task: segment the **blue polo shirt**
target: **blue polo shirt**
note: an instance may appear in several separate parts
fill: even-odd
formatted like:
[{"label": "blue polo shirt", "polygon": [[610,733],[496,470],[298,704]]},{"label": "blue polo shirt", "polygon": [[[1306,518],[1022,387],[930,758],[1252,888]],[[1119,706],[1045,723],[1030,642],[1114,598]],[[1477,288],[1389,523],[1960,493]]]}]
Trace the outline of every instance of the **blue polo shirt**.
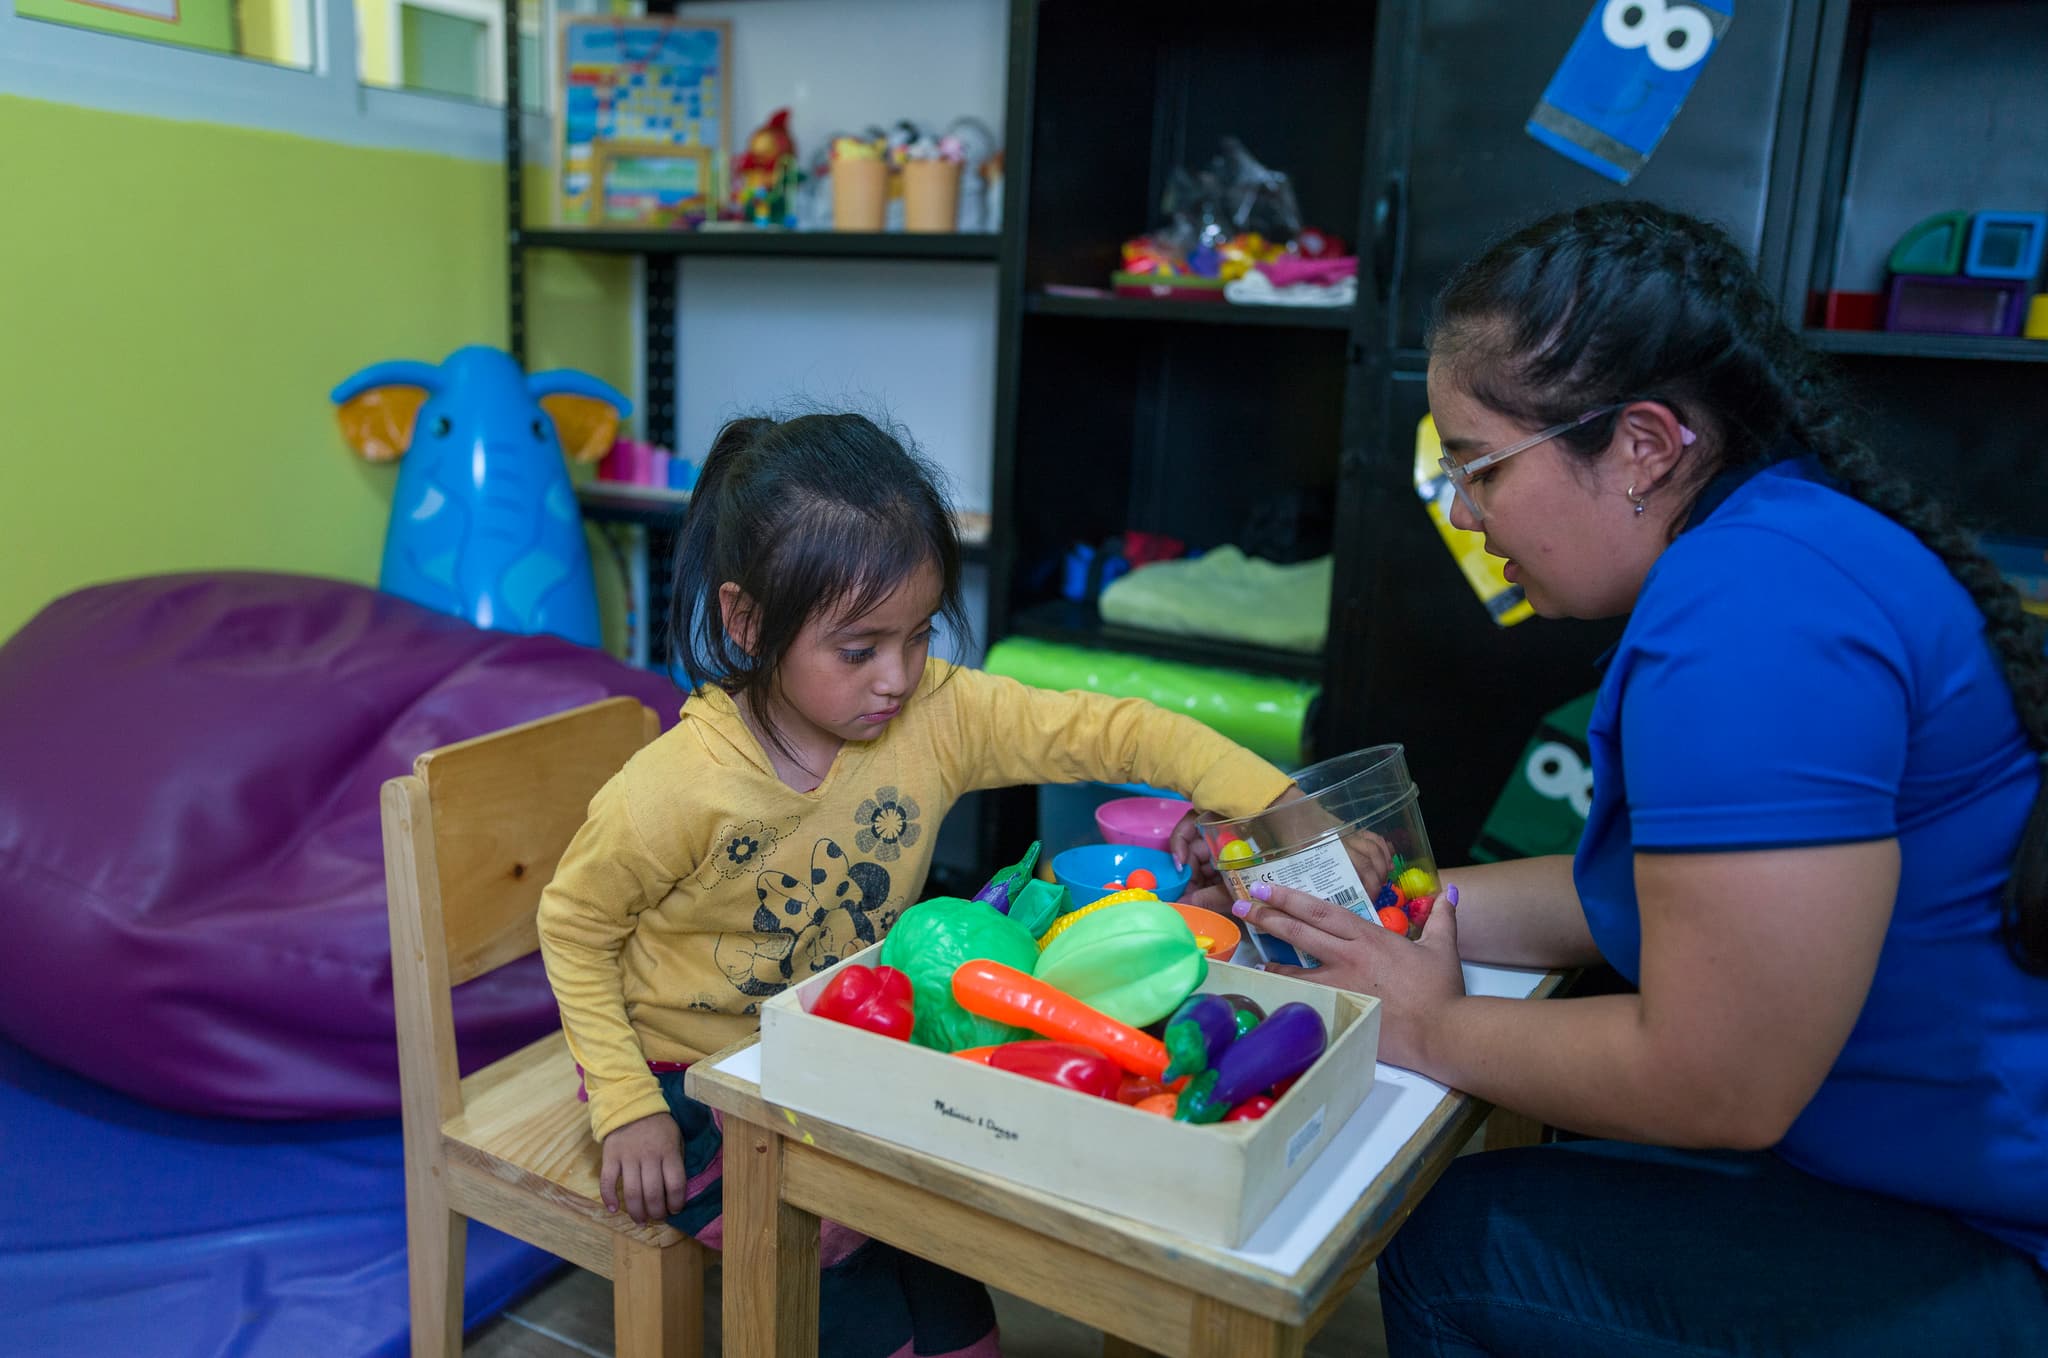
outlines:
[{"label": "blue polo shirt", "polygon": [[[1656,562],[1606,672],[1589,727],[1595,793],[1574,873],[1594,939],[1605,959],[1633,982],[1639,975],[1641,928],[1632,867],[1636,853],[1738,851],[1897,838],[1902,859],[1899,892],[1868,997],[1837,1063],[1776,1150],[1791,1164],[1827,1180],[1947,1209],[2048,1264],[2048,980],[2022,973],[2000,941],[2001,897],[2024,825],[2043,778],[1973,600],[1935,555],[1889,518],[1828,486],[1812,460],[1800,457],[1710,485],[1687,528]],[[1781,901],[1726,900],[1750,928],[1768,931]]]}]

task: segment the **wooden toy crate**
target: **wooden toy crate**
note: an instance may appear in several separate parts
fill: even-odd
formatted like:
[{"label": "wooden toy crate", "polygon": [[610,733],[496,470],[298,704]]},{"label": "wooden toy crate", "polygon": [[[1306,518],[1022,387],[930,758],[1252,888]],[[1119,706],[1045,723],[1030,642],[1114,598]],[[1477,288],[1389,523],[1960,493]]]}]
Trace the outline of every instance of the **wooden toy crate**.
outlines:
[{"label": "wooden toy crate", "polygon": [[[1366,1098],[1373,1079],[1380,1019],[1377,999],[1234,966],[1212,964],[1202,990],[1248,995],[1269,1011],[1293,1000],[1320,1010],[1332,1036],[1325,1053],[1261,1120],[1196,1127],[810,1015],[806,1010],[840,968],[835,967],[767,1001],[761,1015],[761,1092],[774,1104],[1214,1245],[1233,1248],[1243,1242],[1292,1186],[1312,1168],[1316,1155]],[[839,964],[878,965],[879,945]]]}]

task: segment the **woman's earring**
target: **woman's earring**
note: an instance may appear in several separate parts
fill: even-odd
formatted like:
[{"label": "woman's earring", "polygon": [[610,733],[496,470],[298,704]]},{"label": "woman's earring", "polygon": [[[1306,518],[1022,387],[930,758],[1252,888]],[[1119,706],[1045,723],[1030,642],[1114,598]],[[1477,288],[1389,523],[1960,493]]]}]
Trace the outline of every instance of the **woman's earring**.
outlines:
[{"label": "woman's earring", "polygon": [[1637,495],[1633,482],[1628,489],[1627,495],[1633,506],[1634,514],[1640,516],[1645,512],[1645,506],[1643,498]]}]

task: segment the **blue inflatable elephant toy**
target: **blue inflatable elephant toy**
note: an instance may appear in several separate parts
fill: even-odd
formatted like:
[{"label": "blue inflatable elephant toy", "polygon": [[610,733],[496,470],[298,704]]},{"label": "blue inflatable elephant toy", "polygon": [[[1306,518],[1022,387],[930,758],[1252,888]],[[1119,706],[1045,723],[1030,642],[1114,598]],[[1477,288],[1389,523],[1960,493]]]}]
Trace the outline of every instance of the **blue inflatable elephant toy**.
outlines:
[{"label": "blue inflatable elephant toy", "polygon": [[439,365],[399,360],[370,366],[341,383],[332,393],[345,440],[370,462],[402,459],[378,582],[388,592],[486,628],[519,633],[550,633],[594,648],[601,644],[595,588],[580,514],[563,456],[591,462],[609,451],[630,402],[597,378],[569,369],[526,375],[506,352],[473,345],[458,350]]}]

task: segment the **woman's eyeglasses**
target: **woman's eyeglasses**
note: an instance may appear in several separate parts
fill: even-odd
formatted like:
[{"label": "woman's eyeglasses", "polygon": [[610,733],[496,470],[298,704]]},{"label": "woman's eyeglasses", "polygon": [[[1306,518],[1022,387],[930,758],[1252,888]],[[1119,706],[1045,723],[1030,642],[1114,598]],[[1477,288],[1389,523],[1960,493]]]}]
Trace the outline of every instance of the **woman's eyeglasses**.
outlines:
[{"label": "woman's eyeglasses", "polygon": [[1448,456],[1439,457],[1439,464],[1460,501],[1475,520],[1483,521],[1486,515],[1475,494],[1473,479],[1476,475],[1517,454],[1618,410],[1626,403],[1616,403],[1591,410],[1574,419],[1552,426],[1507,446],[1461,463]]}]

